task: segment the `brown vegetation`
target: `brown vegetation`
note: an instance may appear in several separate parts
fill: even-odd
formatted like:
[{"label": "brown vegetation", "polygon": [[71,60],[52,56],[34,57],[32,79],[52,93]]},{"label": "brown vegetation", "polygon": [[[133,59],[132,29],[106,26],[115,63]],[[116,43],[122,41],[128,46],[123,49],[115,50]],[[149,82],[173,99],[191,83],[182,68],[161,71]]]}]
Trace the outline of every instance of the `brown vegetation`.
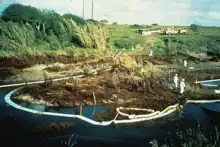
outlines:
[{"label": "brown vegetation", "polygon": [[[116,59],[112,59],[100,60],[96,62],[89,62],[90,65],[98,66],[102,63],[112,62],[112,71],[104,72],[99,71],[98,75],[94,75],[87,77],[76,79],[71,79],[55,83],[46,83],[38,85],[26,87],[14,95],[14,97],[25,95],[40,101],[42,99],[51,105],[58,107],[76,107],[78,108],[86,106],[99,106],[108,105],[109,107],[108,111],[103,114],[95,114],[99,119],[99,116],[105,116],[109,118],[114,118],[116,114],[116,108],[121,106],[123,107],[144,108],[158,110],[162,110],[167,107],[178,103],[183,105],[187,99],[219,99],[220,97],[212,95],[213,90],[202,90],[198,84],[194,84],[195,80],[205,80],[210,76],[217,78],[219,75],[219,71],[200,70],[190,71],[186,69],[177,70],[169,72],[165,69],[161,69],[157,67],[146,57],[136,56],[121,55]],[[178,73],[180,78],[186,78],[186,92],[182,95],[179,94],[179,89],[172,88],[173,86],[173,81],[172,79],[175,73]],[[168,60],[164,57],[156,57],[154,62],[158,62],[156,65],[163,65]],[[172,63],[171,57],[167,57]]]}]

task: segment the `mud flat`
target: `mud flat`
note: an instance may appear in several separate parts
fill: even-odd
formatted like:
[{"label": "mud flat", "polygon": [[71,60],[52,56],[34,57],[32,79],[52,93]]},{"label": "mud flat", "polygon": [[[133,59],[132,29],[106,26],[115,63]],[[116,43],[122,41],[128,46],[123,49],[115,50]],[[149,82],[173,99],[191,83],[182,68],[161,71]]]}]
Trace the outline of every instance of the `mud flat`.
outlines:
[{"label": "mud flat", "polygon": [[43,55],[45,56],[39,55],[21,55],[23,56],[18,56],[4,57],[0,57],[0,67],[8,67],[6,68],[12,67],[18,69],[20,69],[30,67],[37,64],[51,64],[56,62],[65,63],[63,64],[74,63],[84,61],[94,58],[95,57],[90,57],[86,58],[86,57],[79,58],[75,58],[71,56],[63,55]]},{"label": "mud flat", "polygon": [[6,67],[0,68],[0,79],[2,84],[15,83],[19,83],[35,81],[48,79],[53,78],[51,79],[65,77],[80,74],[88,74],[92,72],[101,72],[102,70],[111,69],[113,65],[112,58],[106,57],[104,61],[102,58],[94,59],[86,59],[83,61],[74,62],[63,64],[65,63],[59,62],[48,64],[39,64],[33,65],[30,67],[19,69],[18,68]]},{"label": "mud flat", "polygon": [[[111,120],[117,115],[116,108],[120,107],[133,108],[139,108],[152,109],[156,111],[161,111],[171,105],[179,104],[183,105],[188,100],[206,99],[210,100],[215,99],[220,99],[219,95],[213,95],[213,89],[202,89],[200,84],[195,84],[195,80],[205,80],[214,78],[220,78],[220,70],[210,70],[204,69],[196,70],[187,68],[181,68],[182,64],[178,66],[181,67],[171,71],[169,65],[176,64],[176,56],[161,56],[150,58],[146,56],[134,56],[123,54],[118,56],[99,59],[85,59],[81,61],[79,60],[74,63],[51,65],[44,66],[43,70],[52,73],[58,73],[61,75],[72,75],[82,73],[89,76],[83,78],[71,79],[63,81],[51,83],[49,80],[42,84],[27,86],[13,95],[13,98],[35,104],[42,104],[51,107],[76,107],[79,113],[83,106],[107,106],[108,110],[102,113],[94,113],[98,120]],[[186,92],[182,95],[179,94],[179,89],[173,88],[173,77],[175,73],[178,73],[180,79],[182,78],[186,79]],[[191,59],[189,62],[194,64],[196,69],[196,63],[200,62],[195,59]],[[127,113],[134,113],[132,110],[132,112],[124,111]],[[145,115],[151,112],[143,112]],[[119,119],[125,119],[122,115]],[[92,75],[95,71],[97,75]],[[137,111],[136,114],[143,113]],[[111,69],[110,71],[106,71],[106,69]],[[52,77],[50,73],[48,77]],[[166,68],[161,68],[162,65]]]},{"label": "mud flat", "polygon": [[[77,58],[65,55],[48,55],[42,56],[38,55],[38,56],[25,55],[21,57],[0,57],[0,81],[2,84],[28,82],[32,81],[43,80],[46,78],[56,78],[68,76],[73,75],[80,73],[89,72],[102,69],[110,68],[116,64],[118,64],[121,62],[129,62],[124,64],[128,65],[130,63],[129,68],[134,66],[134,64],[131,64],[133,61],[125,59],[122,54],[114,54],[116,55],[101,56],[97,57],[93,56],[87,57],[77,57]],[[183,66],[179,66],[182,61],[181,57],[176,55],[162,56],[157,56],[150,58],[145,55],[129,55],[131,59],[135,61],[139,65],[143,66],[151,64],[151,65],[169,68],[175,64],[180,68]],[[198,58],[188,58],[189,62],[189,66],[191,63],[193,66],[201,62]]]},{"label": "mud flat", "polygon": [[[152,109],[158,111],[160,111],[171,105],[177,104],[178,103],[182,105],[189,99],[194,100],[200,99],[205,100],[220,99],[220,95],[213,95],[212,90],[203,91],[199,85],[193,84],[192,79],[189,78],[196,73],[192,73],[184,76],[188,80],[186,92],[181,96],[178,89],[173,89],[166,85],[168,77],[164,74],[164,76],[153,76],[147,77],[143,75],[137,76],[136,74],[135,76],[131,75],[130,71],[125,68],[115,68],[114,70],[97,75],[76,79],[71,79],[55,83],[47,83],[31,86],[26,87],[14,94],[12,98],[39,104],[39,102],[50,107],[50,106],[57,107],[76,107],[80,112],[80,107],[91,106],[108,106],[108,110],[104,112],[98,112],[94,114],[98,120],[110,120],[114,118],[117,114],[116,109],[117,107],[138,108]],[[207,76],[205,71],[203,71],[203,75],[204,79]],[[117,119],[124,119],[124,117],[122,116]],[[133,113],[133,111],[129,112],[125,111],[127,113]]]}]

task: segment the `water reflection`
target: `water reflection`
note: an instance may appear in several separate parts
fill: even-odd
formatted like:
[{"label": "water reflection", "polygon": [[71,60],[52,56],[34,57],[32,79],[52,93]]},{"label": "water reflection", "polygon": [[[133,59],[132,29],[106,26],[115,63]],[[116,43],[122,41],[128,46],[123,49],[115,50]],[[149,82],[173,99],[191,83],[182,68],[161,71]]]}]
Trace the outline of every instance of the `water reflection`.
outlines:
[{"label": "water reflection", "polygon": [[[13,100],[15,103],[20,105],[20,106],[35,110],[43,112],[47,112],[62,113],[66,114],[79,115],[80,113],[78,109],[73,107],[68,108],[62,107],[48,107],[44,105],[34,104],[30,104],[32,103],[25,102],[21,100],[13,99]],[[95,116],[93,115],[95,111],[96,112],[105,112],[108,108],[108,106],[85,106],[87,107],[82,107],[82,114],[80,115],[87,117],[91,119],[96,120]]]},{"label": "water reflection", "polygon": [[203,88],[214,88],[220,85],[220,80],[216,81],[212,81],[204,82],[201,83]]}]

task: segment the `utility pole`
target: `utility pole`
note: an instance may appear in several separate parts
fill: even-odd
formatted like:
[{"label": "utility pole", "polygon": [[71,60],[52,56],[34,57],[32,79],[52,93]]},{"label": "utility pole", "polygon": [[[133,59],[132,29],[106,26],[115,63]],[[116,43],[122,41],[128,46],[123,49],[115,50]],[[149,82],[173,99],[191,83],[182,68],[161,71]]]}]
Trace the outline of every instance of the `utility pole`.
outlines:
[{"label": "utility pole", "polygon": [[94,18],[94,1],[92,0],[92,21]]},{"label": "utility pole", "polygon": [[84,0],[83,1],[83,20],[84,18],[84,10],[85,12],[84,7],[85,4]]}]

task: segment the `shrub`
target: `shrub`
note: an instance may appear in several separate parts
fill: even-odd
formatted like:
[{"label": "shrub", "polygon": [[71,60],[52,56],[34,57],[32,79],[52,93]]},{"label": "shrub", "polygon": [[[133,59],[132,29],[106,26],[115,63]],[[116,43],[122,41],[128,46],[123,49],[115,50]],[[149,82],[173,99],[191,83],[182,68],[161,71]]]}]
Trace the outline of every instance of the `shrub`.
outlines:
[{"label": "shrub", "polygon": [[197,32],[199,27],[199,26],[195,24],[191,24],[190,27],[191,30],[195,32]]},{"label": "shrub", "polygon": [[89,48],[100,49],[104,50],[108,44],[108,31],[100,22],[96,21],[87,21],[82,18],[75,15],[69,14],[65,14],[61,16],[57,13],[53,11],[45,10],[41,10],[30,6],[26,6],[19,4],[12,4],[4,10],[2,17],[0,17],[0,50],[9,51],[18,51],[25,52],[29,48],[33,48],[37,51],[38,50],[44,50],[57,49],[75,46],[79,46],[85,48]]},{"label": "shrub", "polygon": [[169,138],[167,139],[166,144],[161,145],[155,140],[151,141],[150,144],[152,144],[152,147],[177,147],[175,146],[184,147],[215,147],[219,146],[219,136],[220,134],[218,130],[216,129],[215,135],[210,133],[208,137],[203,133],[203,131],[199,125],[198,128],[185,130],[186,131],[179,131],[176,133],[178,138],[175,141],[178,142],[178,145],[176,144],[173,139]]},{"label": "shrub", "polygon": [[114,43],[115,47],[122,49],[124,48],[125,49],[130,49],[135,46],[134,45],[134,44],[131,40],[127,39],[122,39],[124,40],[120,39],[122,40],[116,40]]},{"label": "shrub", "polygon": [[[86,25],[87,24],[86,20],[85,20],[82,18],[78,16],[71,14],[64,14],[63,17],[68,19],[72,19],[73,21],[77,23],[77,25]],[[95,22],[94,20],[93,22]]]},{"label": "shrub", "polygon": [[152,26],[158,26],[158,24],[157,23],[153,23]]}]

